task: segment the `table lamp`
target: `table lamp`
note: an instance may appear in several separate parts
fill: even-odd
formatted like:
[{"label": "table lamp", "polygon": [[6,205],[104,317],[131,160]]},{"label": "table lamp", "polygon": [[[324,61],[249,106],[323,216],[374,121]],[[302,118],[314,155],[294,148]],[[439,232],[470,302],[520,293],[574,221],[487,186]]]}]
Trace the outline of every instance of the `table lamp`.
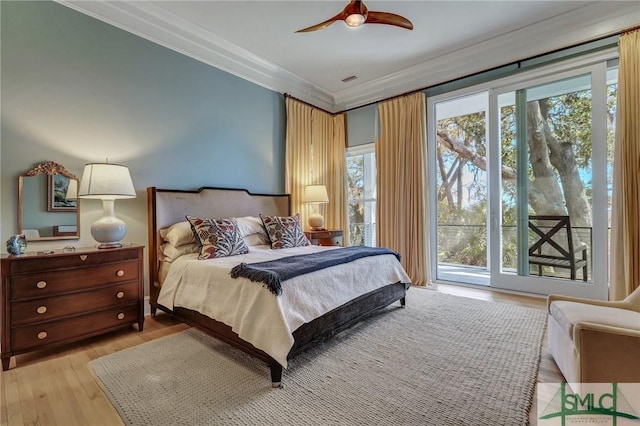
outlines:
[{"label": "table lamp", "polygon": [[122,165],[107,163],[90,163],[85,165],[78,192],[78,198],[97,199],[103,200],[103,216],[91,225],[91,233],[94,239],[101,244],[97,247],[101,249],[119,247],[123,246],[120,242],[125,236],[127,231],[126,224],[115,216],[114,205],[116,199],[136,198],[136,194],[128,168]]},{"label": "table lamp", "polygon": [[[321,204],[328,203],[329,199],[325,185],[309,185],[305,187],[303,195],[303,203],[316,205]],[[324,217],[317,211],[318,207],[316,207],[316,211],[310,214],[308,220],[308,224],[311,230],[322,230],[324,223]]]}]

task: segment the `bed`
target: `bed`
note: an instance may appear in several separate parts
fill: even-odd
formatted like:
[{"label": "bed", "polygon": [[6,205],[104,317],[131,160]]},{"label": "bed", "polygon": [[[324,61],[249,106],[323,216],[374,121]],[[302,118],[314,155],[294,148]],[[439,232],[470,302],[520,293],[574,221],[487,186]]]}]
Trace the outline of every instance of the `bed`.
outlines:
[{"label": "bed", "polygon": [[[219,259],[201,261],[195,252],[180,253],[174,260],[166,257],[167,230],[182,226],[186,216],[221,218],[254,218],[259,215],[290,216],[290,197],[286,195],[253,194],[243,189],[205,187],[197,190],[173,190],[150,187],[147,191],[149,235],[149,292],[151,313],[154,317],[158,309],[223,341],[265,362],[270,368],[272,386],[280,387],[283,368],[292,357],[348,328],[372,313],[398,301],[404,308],[406,291],[410,285],[409,279],[397,260],[391,256],[377,256],[356,261],[291,279],[282,283],[297,289],[286,294],[298,293],[297,286],[303,287],[302,283],[320,288],[341,285],[338,295],[327,302],[316,302],[317,294],[306,296],[306,301],[314,301],[292,313],[288,312],[287,298],[271,294],[268,288],[246,278],[239,278],[231,283],[228,273],[209,279],[203,269],[228,267],[245,262],[251,264],[257,259],[261,260],[328,249],[314,246],[273,250],[259,242],[250,246],[250,253]],[[267,323],[276,324],[273,336],[261,329],[260,312],[269,309],[281,309],[283,318]],[[226,308],[238,294],[238,299],[245,297],[239,305],[243,310],[247,303],[254,303],[240,323],[224,315],[231,310]],[[198,303],[198,291],[215,294],[214,300],[224,300],[224,309],[213,307],[211,303]],[[389,265],[382,283],[371,262]],[[194,290],[186,285],[194,285],[201,290]],[[229,294],[221,293],[225,289],[232,289]]]}]

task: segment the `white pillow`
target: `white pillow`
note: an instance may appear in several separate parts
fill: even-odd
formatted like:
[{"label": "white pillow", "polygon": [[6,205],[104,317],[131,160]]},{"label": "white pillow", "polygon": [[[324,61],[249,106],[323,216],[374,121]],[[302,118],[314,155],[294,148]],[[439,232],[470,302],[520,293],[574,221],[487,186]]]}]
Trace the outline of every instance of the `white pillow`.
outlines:
[{"label": "white pillow", "polygon": [[196,242],[190,223],[187,221],[176,223],[166,228],[164,228],[159,231],[161,238],[176,247],[181,246],[187,244],[196,243]]},{"label": "white pillow", "polygon": [[267,237],[266,231],[262,222],[260,218],[251,216],[242,217],[236,218],[237,225],[242,237],[245,237],[254,234],[263,234]]},{"label": "white pillow", "polygon": [[178,246],[174,246],[168,243],[166,243],[161,246],[162,261],[167,262],[172,262],[179,257],[187,254],[198,253],[200,249],[196,243],[185,244]]},{"label": "white pillow", "polygon": [[253,233],[255,234],[248,235],[244,237],[243,238],[243,239],[247,245],[247,246],[268,245],[270,244],[270,240],[269,240],[267,235],[262,233]]}]

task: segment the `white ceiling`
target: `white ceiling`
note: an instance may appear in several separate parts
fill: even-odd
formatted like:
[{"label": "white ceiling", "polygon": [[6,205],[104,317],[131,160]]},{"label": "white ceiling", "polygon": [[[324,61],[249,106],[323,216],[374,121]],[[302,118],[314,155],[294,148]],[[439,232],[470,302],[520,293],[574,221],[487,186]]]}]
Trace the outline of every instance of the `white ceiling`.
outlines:
[{"label": "white ceiling", "polygon": [[[340,21],[321,31],[295,34],[295,30],[326,20],[342,10],[349,0],[259,1],[125,1],[104,2],[74,0],[58,0],[63,4],[273,90],[287,93],[330,111],[340,111],[512,62],[614,33],[640,22],[640,1],[366,1],[368,9],[399,14],[413,21],[414,31],[391,26],[368,24],[358,28],[350,28]],[[359,78],[346,83],[340,80],[353,75]]]}]

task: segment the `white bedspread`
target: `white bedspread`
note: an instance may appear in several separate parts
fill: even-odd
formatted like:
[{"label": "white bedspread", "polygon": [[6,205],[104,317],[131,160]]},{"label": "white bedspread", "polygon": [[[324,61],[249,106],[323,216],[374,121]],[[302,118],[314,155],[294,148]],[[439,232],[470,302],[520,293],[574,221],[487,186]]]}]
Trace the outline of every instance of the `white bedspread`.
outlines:
[{"label": "white bedspread", "polygon": [[253,263],[289,256],[331,249],[336,247],[311,246],[287,249],[273,250],[268,246],[251,246],[248,254],[217,259],[197,260],[197,254],[184,255],[174,261],[161,288],[158,303],[169,308],[180,307],[191,309],[230,326],[239,337],[267,353],[283,366],[287,367],[287,356],[294,342],[292,334],[298,327],[334,309],[359,296],[389,284],[399,282],[409,283],[410,279],[394,255],[383,255],[361,258],[347,264],[338,265],[319,271],[293,278],[282,283],[283,291],[282,296],[276,296],[258,282],[252,282],[245,278],[230,278],[229,271],[240,262]]}]

